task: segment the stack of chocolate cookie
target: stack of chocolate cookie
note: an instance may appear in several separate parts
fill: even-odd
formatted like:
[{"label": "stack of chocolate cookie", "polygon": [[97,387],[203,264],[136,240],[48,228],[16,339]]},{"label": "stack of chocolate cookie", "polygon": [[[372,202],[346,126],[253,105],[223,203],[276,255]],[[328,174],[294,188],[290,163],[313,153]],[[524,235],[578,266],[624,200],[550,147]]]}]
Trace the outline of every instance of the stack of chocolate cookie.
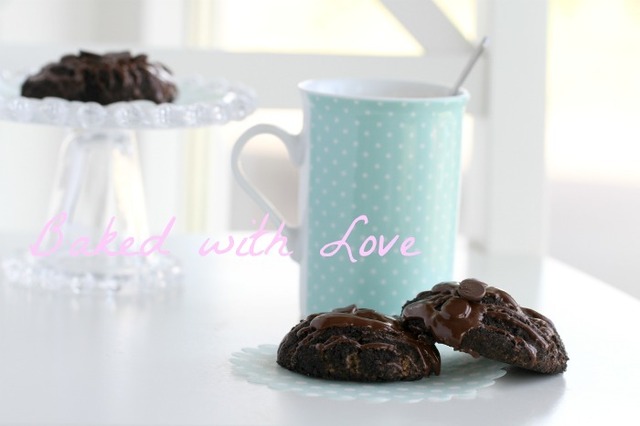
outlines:
[{"label": "stack of chocolate cookie", "polygon": [[477,357],[482,356],[540,373],[555,374],[565,371],[568,359],[563,343],[552,322],[546,317],[531,309],[521,307],[508,293],[475,279],[467,279],[460,282],[440,283],[404,304],[400,317],[390,317],[368,309],[360,309],[353,305],[326,313],[313,314],[303,320],[286,335],[278,349],[277,363],[288,369],[309,376],[329,379],[374,382],[409,380],[417,380],[440,372],[440,356],[435,344],[444,344]]}]

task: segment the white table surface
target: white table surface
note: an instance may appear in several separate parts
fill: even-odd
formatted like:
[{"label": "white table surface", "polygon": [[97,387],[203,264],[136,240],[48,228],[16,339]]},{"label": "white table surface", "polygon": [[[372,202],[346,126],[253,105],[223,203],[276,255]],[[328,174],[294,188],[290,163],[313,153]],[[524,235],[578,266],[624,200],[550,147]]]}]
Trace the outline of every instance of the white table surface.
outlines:
[{"label": "white table surface", "polygon": [[187,274],[182,291],[135,302],[26,291],[0,284],[0,424],[130,425],[307,424],[362,424],[511,425],[626,424],[639,415],[640,345],[638,334],[639,301],[604,283],[552,259],[526,259],[515,257],[488,257],[461,246],[457,277],[475,276],[510,291],[522,305],[537,309],[555,321],[571,357],[566,374],[553,376],[527,374],[511,369],[491,387],[478,390],[476,399],[417,403],[340,401],[273,390],[233,374],[230,356],[242,348],[278,342],[298,320],[298,266],[291,260],[277,256],[242,258],[232,256],[200,257],[196,251],[203,238],[191,237],[176,240],[170,249],[181,256]]}]

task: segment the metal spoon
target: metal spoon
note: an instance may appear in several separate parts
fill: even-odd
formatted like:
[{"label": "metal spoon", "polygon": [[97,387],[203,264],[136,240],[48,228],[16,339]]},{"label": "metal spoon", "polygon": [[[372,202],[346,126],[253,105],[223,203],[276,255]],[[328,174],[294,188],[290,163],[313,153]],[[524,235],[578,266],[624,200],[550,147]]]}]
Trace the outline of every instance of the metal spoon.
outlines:
[{"label": "metal spoon", "polygon": [[484,51],[489,39],[486,35],[481,41],[463,70],[456,83],[453,87],[451,94],[452,96],[457,95],[462,85],[470,73],[477,61]]}]

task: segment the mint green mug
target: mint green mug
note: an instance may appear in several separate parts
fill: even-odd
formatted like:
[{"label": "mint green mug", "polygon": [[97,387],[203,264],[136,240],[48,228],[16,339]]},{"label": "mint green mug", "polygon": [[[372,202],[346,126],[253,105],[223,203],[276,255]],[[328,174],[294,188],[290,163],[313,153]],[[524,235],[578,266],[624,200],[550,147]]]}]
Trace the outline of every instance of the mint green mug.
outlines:
[{"label": "mint green mug", "polygon": [[463,113],[469,97],[465,90],[451,96],[449,87],[416,82],[350,79],[323,79],[302,82],[299,86],[303,99],[304,125],[301,134],[293,135],[275,126],[261,123],[249,129],[236,141],[232,155],[232,169],[239,184],[271,217],[283,223],[282,216],[266,197],[247,180],[240,165],[241,152],[248,141],[259,134],[271,134],[282,140],[294,165],[300,168],[299,204],[301,223],[296,226],[284,225],[284,233],[291,256],[301,264],[301,310],[303,315],[353,304],[391,314],[399,313],[403,304],[421,291],[431,288],[435,283],[452,279],[459,206],[460,152]]}]

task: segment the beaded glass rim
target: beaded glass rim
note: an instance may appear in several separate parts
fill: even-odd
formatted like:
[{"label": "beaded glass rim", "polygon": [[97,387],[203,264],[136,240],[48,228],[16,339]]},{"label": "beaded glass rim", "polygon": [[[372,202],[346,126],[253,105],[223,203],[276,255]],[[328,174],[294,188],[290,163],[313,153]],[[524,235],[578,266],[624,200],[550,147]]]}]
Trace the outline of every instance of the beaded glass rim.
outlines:
[{"label": "beaded glass rim", "polygon": [[16,122],[79,128],[159,129],[193,127],[225,124],[230,121],[241,121],[256,110],[256,96],[254,91],[243,84],[222,79],[212,79],[197,75],[175,78],[180,93],[173,103],[156,104],[150,101],[140,100],[103,105],[93,102],[70,101],[54,97],[37,99],[20,96],[20,87],[30,73],[0,70],[0,119]]}]

